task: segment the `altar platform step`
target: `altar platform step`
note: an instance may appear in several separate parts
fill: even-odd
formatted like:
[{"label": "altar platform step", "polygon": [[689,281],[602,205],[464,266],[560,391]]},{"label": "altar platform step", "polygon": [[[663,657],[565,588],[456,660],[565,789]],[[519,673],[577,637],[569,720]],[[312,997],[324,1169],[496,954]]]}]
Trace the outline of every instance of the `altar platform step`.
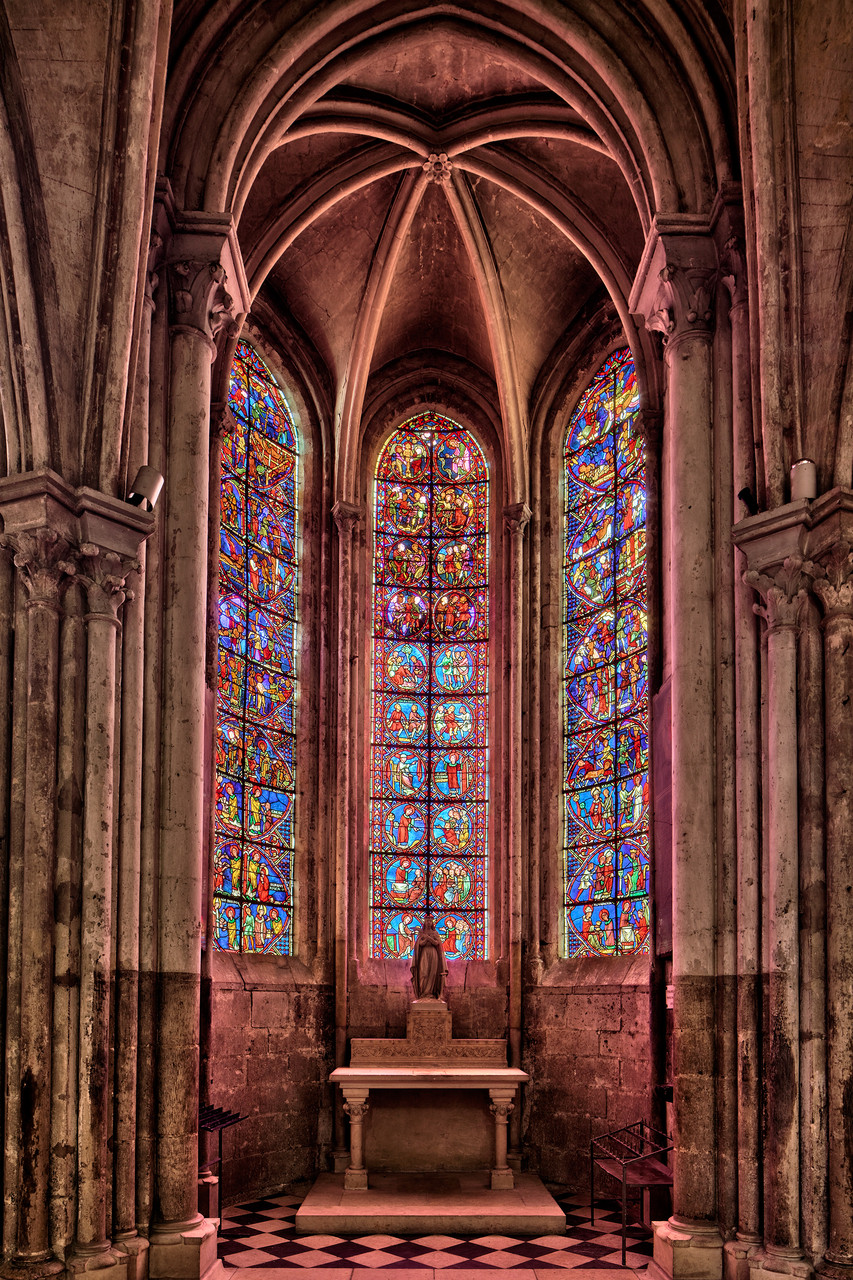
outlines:
[{"label": "altar platform step", "polygon": [[489,1171],[453,1173],[370,1173],[370,1185],[367,1191],[344,1191],[343,1174],[321,1173],[295,1215],[295,1232],[301,1234],[424,1236],[430,1234],[473,1236],[484,1234],[533,1237],[565,1232],[566,1215],[535,1173],[517,1173],[513,1190],[491,1190]]}]

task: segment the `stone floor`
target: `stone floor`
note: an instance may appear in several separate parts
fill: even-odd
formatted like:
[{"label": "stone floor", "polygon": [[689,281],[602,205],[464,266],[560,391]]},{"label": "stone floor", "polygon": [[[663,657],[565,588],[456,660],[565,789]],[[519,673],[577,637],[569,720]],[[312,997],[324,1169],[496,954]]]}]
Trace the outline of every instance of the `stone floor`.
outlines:
[{"label": "stone floor", "polygon": [[556,1269],[576,1272],[575,1280],[585,1280],[587,1271],[598,1280],[607,1280],[603,1273],[615,1270],[624,1278],[647,1267],[652,1251],[650,1232],[636,1222],[628,1222],[627,1269],[621,1268],[621,1213],[615,1200],[596,1200],[595,1223],[591,1226],[588,1196],[555,1196],[566,1214],[566,1234],[526,1239],[491,1234],[469,1238],[433,1235],[410,1239],[384,1235],[345,1238],[331,1235],[295,1236],[293,1224],[301,1199],[286,1194],[223,1209],[220,1236],[219,1257],[228,1268],[246,1272],[246,1278],[236,1274],[230,1280],[253,1280],[249,1273],[261,1267],[266,1273],[298,1267],[303,1273],[317,1271],[319,1280],[369,1280],[372,1272],[392,1273],[387,1280],[437,1280],[440,1272],[451,1271],[455,1280],[473,1280],[474,1273],[492,1272],[481,1280],[499,1280],[495,1272],[511,1272],[516,1280],[550,1280]]}]

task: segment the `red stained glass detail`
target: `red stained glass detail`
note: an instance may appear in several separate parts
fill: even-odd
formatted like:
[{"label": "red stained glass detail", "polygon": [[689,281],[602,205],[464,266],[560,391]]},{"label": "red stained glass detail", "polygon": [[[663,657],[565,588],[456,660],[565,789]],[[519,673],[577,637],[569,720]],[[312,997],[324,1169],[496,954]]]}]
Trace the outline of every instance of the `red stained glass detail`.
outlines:
[{"label": "red stained glass detail", "polygon": [[378,957],[406,958],[427,910],[432,911],[448,959],[486,957],[488,888],[488,468],[480,446],[467,430],[440,415],[424,414],[399,426],[383,448],[376,470],[374,549],[374,622],[370,826],[371,870],[370,880],[371,950]]}]

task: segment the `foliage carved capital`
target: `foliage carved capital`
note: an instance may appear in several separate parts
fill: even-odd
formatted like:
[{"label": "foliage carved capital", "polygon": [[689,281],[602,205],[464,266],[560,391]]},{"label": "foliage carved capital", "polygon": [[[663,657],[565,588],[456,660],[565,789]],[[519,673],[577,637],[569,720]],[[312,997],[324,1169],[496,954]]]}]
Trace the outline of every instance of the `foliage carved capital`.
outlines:
[{"label": "foliage carved capital", "polygon": [[171,312],[169,321],[173,326],[195,328],[212,343],[222,329],[232,336],[238,330],[233,311],[233,299],[225,288],[227,277],[226,271],[219,262],[212,260],[177,260],[168,265]]},{"label": "foliage carved capital", "polygon": [[68,559],[71,549],[67,541],[55,530],[47,526],[7,533],[0,535],[0,544],[12,553],[13,561],[27,590],[30,605],[40,605],[57,609],[63,593],[74,573],[74,566],[69,564]]},{"label": "foliage carved capital", "polygon": [[133,597],[126,585],[128,577],[141,568],[138,560],[101,547],[93,543],[83,542],[75,550],[74,559],[66,563],[66,572],[85,589],[90,614],[104,617],[117,623],[119,611],[127,598]]},{"label": "foliage carved capital", "polygon": [[841,541],[819,560],[807,562],[804,567],[811,577],[812,586],[822,605],[825,620],[840,616],[853,616],[853,549],[848,541]]},{"label": "foliage carved capital", "polygon": [[749,569],[743,576],[743,580],[761,596],[762,603],[753,605],[755,613],[766,621],[769,632],[783,628],[795,628],[798,624],[800,612],[807,599],[811,582],[807,566],[801,556],[788,556],[773,575]]}]

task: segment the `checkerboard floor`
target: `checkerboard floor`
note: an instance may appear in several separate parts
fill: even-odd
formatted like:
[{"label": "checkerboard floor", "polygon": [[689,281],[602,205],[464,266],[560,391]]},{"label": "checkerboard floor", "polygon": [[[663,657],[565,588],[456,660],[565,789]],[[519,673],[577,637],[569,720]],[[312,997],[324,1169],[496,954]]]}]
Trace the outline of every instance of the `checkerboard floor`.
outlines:
[{"label": "checkerboard floor", "polygon": [[[606,1271],[621,1266],[621,1210],[615,1201],[596,1200],[594,1225],[590,1224],[589,1197],[555,1196],[566,1215],[566,1235],[528,1239],[494,1235],[468,1238],[433,1235],[413,1239],[382,1235],[346,1238],[328,1235],[296,1236],[293,1221],[301,1200],[284,1195],[265,1199],[222,1210],[219,1256],[225,1265],[237,1268],[254,1267],[343,1269],[356,1275],[361,1269],[450,1270],[514,1270],[573,1269]],[[628,1222],[626,1267],[636,1270],[647,1266],[652,1254],[651,1233],[637,1222]]]}]

